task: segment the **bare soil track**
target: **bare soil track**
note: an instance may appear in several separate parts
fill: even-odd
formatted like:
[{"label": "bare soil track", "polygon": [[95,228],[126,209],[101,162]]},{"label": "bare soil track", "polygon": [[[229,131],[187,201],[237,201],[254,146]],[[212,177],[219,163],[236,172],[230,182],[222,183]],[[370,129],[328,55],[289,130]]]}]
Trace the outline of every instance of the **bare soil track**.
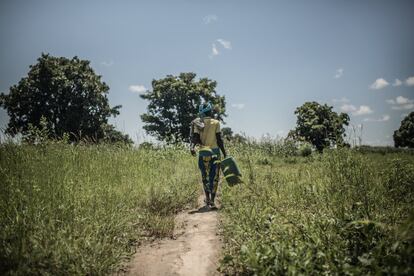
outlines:
[{"label": "bare soil track", "polygon": [[204,207],[203,199],[201,196],[198,201],[198,209],[184,211],[176,217],[176,228],[174,232],[174,239],[164,239],[151,244],[140,247],[129,266],[127,275],[144,275],[148,276],[175,275],[189,275],[193,276],[214,275],[219,275],[217,270],[221,245],[220,239],[217,232],[218,217],[217,210]]}]

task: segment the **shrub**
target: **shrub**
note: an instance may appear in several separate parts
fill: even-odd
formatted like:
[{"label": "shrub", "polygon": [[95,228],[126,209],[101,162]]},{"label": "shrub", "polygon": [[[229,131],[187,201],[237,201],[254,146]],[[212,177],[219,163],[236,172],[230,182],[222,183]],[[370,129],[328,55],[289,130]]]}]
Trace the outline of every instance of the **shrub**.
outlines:
[{"label": "shrub", "polygon": [[302,157],[306,157],[311,155],[312,153],[312,147],[309,143],[305,143],[301,145],[299,149],[300,154]]}]

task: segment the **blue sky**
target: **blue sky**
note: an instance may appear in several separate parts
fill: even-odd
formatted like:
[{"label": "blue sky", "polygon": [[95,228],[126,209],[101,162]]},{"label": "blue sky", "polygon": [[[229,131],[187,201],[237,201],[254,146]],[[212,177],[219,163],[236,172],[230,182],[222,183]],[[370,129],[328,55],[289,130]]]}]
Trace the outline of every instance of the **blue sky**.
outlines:
[{"label": "blue sky", "polygon": [[[351,116],[351,125],[363,125],[362,137],[365,144],[379,145],[392,144],[392,132],[398,128],[403,115],[414,110],[414,1],[239,1],[224,0],[196,1],[182,0],[148,1],[73,1],[39,0],[35,1],[1,0],[0,5],[0,91],[5,92],[27,74],[30,65],[44,52],[57,56],[77,57],[90,60],[94,69],[110,87],[109,99],[112,106],[122,104],[121,114],[111,121],[121,130],[140,142],[146,139],[139,116],[145,111],[147,103],[138,96],[141,91],[150,88],[151,81],[172,74],[193,71],[200,77],[207,77],[218,82],[217,93],[226,96],[228,116],[225,123],[236,132],[242,132],[257,138],[267,133],[273,136],[286,134],[295,124],[294,109],[308,100],[333,105],[336,111],[347,111]],[[0,126],[4,127],[8,120],[5,110],[0,110]]]}]

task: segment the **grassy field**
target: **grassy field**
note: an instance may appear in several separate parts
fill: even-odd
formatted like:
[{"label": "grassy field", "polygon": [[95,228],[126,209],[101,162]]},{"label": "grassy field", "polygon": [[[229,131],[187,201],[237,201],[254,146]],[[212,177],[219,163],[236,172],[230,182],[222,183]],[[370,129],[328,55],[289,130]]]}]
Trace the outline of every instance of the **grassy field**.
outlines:
[{"label": "grassy field", "polygon": [[158,150],[145,149],[135,150],[128,148],[104,145],[100,146],[73,146],[55,143],[41,146],[18,146],[11,144],[3,144],[0,148],[0,274],[98,275],[106,274],[117,269],[121,261],[133,252],[135,245],[145,239],[171,235],[174,225],[173,216],[187,205],[195,202],[199,190],[197,168],[187,151],[179,148]]},{"label": "grassy field", "polygon": [[[223,184],[221,191],[221,227],[225,242],[221,270],[227,274],[259,275],[380,274],[413,274],[414,238],[414,155],[410,152],[376,152],[352,150],[331,150],[322,155],[315,153],[303,158],[292,145],[265,141],[243,145],[228,145],[229,152],[238,160],[244,177],[244,184],[230,188]],[[5,144],[0,145],[0,274],[99,275],[116,271],[122,261],[133,253],[135,246],[144,240],[171,235],[174,225],[173,216],[186,206],[194,204],[200,191],[199,174],[195,160],[184,147],[155,149],[147,148],[135,149],[118,146],[72,146],[61,143],[48,143],[36,146]]]},{"label": "grassy field", "polygon": [[237,159],[244,174],[244,184],[233,188],[223,186],[222,203],[222,222],[224,230],[225,248],[221,270],[227,274],[260,275],[365,275],[396,274],[409,275],[414,273],[414,155],[410,152],[391,152],[371,153],[366,149],[362,152],[348,149],[327,151],[322,155],[316,154],[306,157],[292,157],[282,144],[263,143],[236,148],[230,150]]}]

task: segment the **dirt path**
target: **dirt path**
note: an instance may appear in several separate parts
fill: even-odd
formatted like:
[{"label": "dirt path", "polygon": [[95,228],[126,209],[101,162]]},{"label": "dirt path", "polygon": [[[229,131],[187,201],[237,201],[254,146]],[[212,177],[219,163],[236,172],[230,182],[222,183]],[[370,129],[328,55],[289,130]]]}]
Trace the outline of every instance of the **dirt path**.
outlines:
[{"label": "dirt path", "polygon": [[178,215],[176,219],[176,229],[174,235],[177,239],[165,239],[149,245],[141,247],[133,259],[129,267],[127,275],[189,275],[193,276],[212,275],[220,275],[217,271],[219,256],[221,245],[219,237],[217,234],[217,211],[203,207],[203,197],[199,197],[198,209],[186,211]]}]

